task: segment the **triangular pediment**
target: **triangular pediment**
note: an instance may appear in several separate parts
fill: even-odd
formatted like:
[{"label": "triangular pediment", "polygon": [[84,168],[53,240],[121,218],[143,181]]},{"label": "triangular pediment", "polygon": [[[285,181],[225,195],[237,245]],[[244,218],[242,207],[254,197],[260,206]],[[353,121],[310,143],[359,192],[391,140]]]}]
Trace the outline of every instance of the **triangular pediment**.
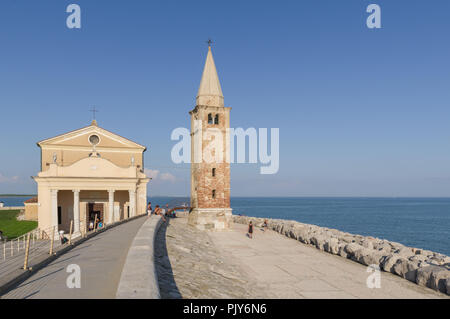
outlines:
[{"label": "triangular pediment", "polygon": [[55,137],[41,141],[37,143],[40,146],[56,146],[89,147],[93,147],[89,140],[92,135],[96,135],[99,137],[99,141],[96,147],[100,149],[103,148],[122,148],[141,149],[145,150],[147,148],[130,140],[95,125],[91,125],[74,131],[59,135]]}]

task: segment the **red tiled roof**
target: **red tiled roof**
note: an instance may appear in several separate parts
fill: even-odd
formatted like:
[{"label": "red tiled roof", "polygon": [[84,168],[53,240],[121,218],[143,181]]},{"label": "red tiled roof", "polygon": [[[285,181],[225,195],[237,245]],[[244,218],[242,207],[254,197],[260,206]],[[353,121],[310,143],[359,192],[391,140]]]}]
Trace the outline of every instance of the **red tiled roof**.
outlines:
[{"label": "red tiled roof", "polygon": [[38,197],[34,197],[32,198],[27,200],[23,203],[37,203],[38,201]]}]

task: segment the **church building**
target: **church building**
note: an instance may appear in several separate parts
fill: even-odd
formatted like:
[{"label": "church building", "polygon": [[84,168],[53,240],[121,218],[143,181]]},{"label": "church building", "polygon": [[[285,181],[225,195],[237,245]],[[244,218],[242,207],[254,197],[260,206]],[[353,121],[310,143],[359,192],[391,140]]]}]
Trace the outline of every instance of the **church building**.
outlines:
[{"label": "church building", "polygon": [[[203,230],[225,230],[230,228],[232,224],[232,210],[230,206],[230,168],[229,153],[230,143],[228,131],[230,124],[230,107],[224,107],[224,98],[210,46],[209,46],[206,60],[199,89],[196,100],[196,107],[190,112],[191,118],[191,212],[187,223]],[[211,147],[211,143],[215,143],[215,147]]]},{"label": "church building", "polygon": [[68,232],[72,220],[74,233],[85,231],[96,216],[102,221],[107,224],[146,213],[147,187],[149,180],[144,173],[144,154],[146,147],[99,127],[95,119],[91,125],[74,131],[41,141],[37,143],[41,150],[41,171],[33,179],[37,182],[38,190],[38,227],[44,230],[56,225],[58,230]]}]

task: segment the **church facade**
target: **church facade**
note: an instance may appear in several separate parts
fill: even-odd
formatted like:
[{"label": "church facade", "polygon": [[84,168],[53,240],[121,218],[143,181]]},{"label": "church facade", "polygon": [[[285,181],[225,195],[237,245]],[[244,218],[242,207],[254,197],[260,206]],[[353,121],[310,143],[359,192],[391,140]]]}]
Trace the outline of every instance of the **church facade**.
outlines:
[{"label": "church facade", "polygon": [[203,230],[226,230],[232,226],[232,210],[230,206],[230,164],[228,159],[230,144],[228,130],[230,126],[230,107],[225,107],[224,98],[210,46],[209,46],[206,60],[199,89],[196,100],[196,107],[190,112],[191,118],[191,212],[187,223]]},{"label": "church facade", "polygon": [[91,125],[74,131],[41,141],[37,143],[41,150],[41,171],[33,179],[37,182],[38,194],[38,227],[44,230],[56,225],[58,230],[69,231],[72,220],[74,233],[87,230],[89,224],[96,217],[107,224],[146,213],[147,185],[149,181],[144,172],[144,154],[146,147],[99,127],[95,119]]}]

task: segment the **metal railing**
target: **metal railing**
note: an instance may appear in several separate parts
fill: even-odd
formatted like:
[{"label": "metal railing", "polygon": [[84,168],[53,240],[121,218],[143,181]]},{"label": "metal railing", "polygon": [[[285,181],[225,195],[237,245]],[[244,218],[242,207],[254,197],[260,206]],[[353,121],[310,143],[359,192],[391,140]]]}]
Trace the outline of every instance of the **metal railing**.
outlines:
[{"label": "metal railing", "polygon": [[38,228],[9,241],[0,242],[0,278],[20,269],[25,270],[30,269],[30,265],[36,264],[40,261],[45,260],[48,256],[53,254],[64,247],[72,244],[77,241],[103,229],[124,221],[115,222],[108,224],[103,222],[99,228],[99,223],[94,223],[93,228],[89,229],[90,225],[83,221],[79,221],[79,232],[74,233],[74,223],[72,219],[70,223],[70,229],[69,233],[63,235],[58,232],[58,226],[52,226],[44,229]]}]

